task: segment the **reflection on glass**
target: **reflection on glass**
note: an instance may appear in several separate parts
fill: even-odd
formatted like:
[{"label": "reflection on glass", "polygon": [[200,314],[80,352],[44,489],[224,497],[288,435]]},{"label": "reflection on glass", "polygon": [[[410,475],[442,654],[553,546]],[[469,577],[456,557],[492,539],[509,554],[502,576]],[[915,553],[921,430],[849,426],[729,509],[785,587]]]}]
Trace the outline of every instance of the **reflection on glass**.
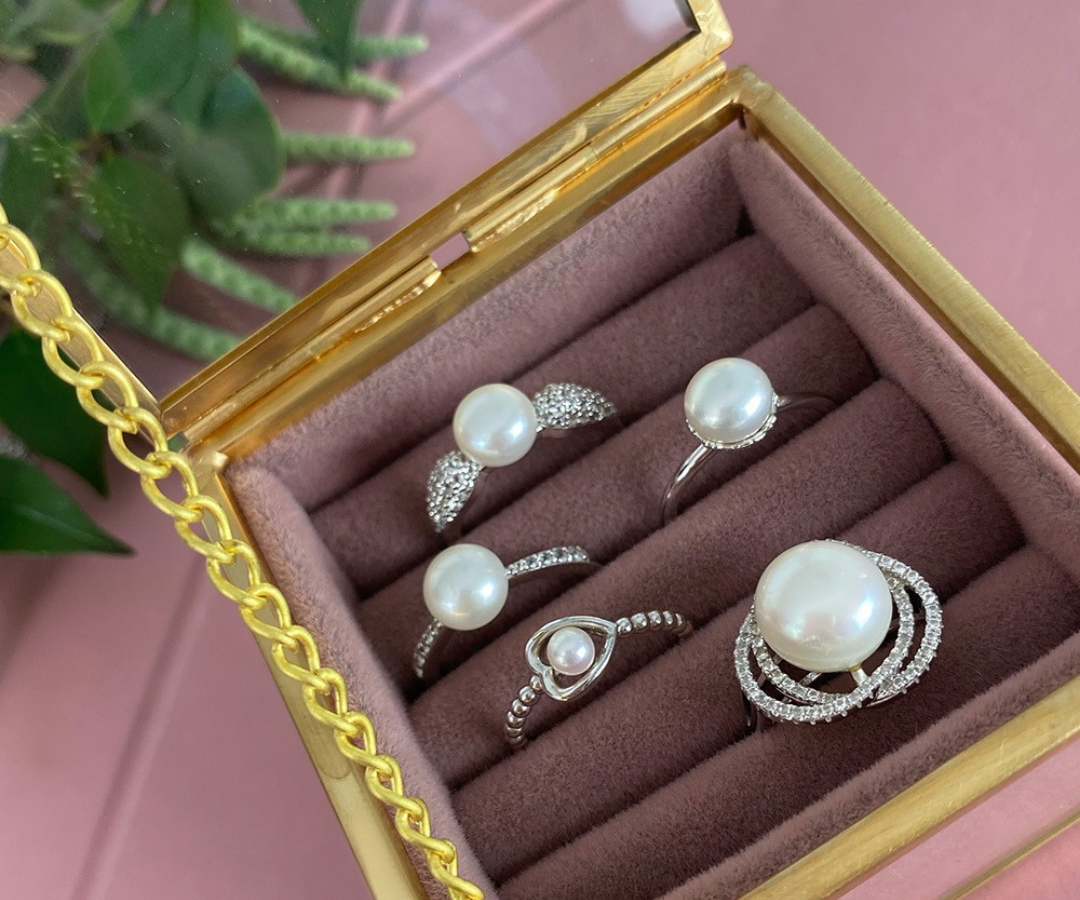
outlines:
[{"label": "reflection on glass", "polygon": [[69,283],[78,306],[159,396],[412,219],[688,30],[675,0],[394,0],[295,2],[212,0],[0,0],[0,198],[14,222],[32,235],[50,266]]}]

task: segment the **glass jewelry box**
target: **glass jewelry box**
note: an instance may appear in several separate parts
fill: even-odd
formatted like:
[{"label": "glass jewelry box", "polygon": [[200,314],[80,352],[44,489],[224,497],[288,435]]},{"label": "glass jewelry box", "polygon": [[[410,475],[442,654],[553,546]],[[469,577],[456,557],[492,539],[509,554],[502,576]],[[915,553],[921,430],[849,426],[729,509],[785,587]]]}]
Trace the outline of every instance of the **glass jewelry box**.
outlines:
[{"label": "glass jewelry box", "polygon": [[[60,285],[37,274],[33,251],[17,237],[5,242],[1,261],[16,311],[86,398],[103,391],[118,409],[99,408],[123,462],[135,470],[251,626],[376,897],[624,898],[827,897],[860,877],[1075,734],[1080,723],[1080,566],[1073,551],[1080,536],[1080,399],[894,209],[772,87],[747,68],[727,70],[720,56],[732,35],[714,0],[688,0],[688,35],[391,238],[159,403],[68,308]],[[730,653],[758,574],[781,549],[817,537],[844,537],[905,560],[929,579],[945,600],[945,641],[928,677],[905,698],[819,727],[776,726],[747,738]],[[586,581],[541,580],[522,589],[493,628],[453,643],[450,672],[422,692],[409,676],[412,648],[426,621],[419,588],[425,562],[441,547],[427,523],[422,496],[432,462],[452,446],[447,426],[457,401],[475,385],[498,380],[532,391],[553,380],[587,383],[615,401],[626,428],[555,442],[492,482],[470,514],[467,536],[510,560],[544,547],[580,543],[605,567]],[[555,614],[625,615],[662,598],[693,620],[697,631],[678,647],[645,640],[621,653],[587,703],[535,711],[536,741],[515,756],[502,745],[501,717],[522,676],[524,638]],[[783,419],[765,441],[715,461],[686,494],[680,517],[658,530],[655,510],[672,471],[688,450],[680,392],[700,364],[734,354],[755,360],[782,389],[814,388],[844,401],[830,416]],[[122,436],[139,428],[157,448],[149,457]],[[178,458],[164,448],[173,436],[184,443]],[[82,371],[65,370],[59,346]]]}]

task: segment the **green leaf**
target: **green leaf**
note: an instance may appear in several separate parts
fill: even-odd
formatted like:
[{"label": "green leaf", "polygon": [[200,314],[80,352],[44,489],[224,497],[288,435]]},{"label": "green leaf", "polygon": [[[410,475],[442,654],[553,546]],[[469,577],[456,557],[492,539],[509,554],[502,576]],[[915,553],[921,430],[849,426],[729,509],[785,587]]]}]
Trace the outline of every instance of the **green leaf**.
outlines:
[{"label": "green leaf", "polygon": [[93,219],[101,229],[106,247],[118,265],[149,305],[159,302],[178,260],[181,246],[191,229],[190,216],[183,194],[177,185],[159,170],[132,158],[118,155],[105,160],[94,174],[88,186],[89,211]]},{"label": "green leaf", "polygon": [[85,86],[85,96],[86,112],[91,126],[98,131],[111,132],[122,130],[136,118],[136,97],[127,61],[118,41],[110,36],[100,42],[89,57]]},{"label": "green leaf", "polygon": [[11,331],[0,343],[0,420],[33,451],[62,463],[84,478],[103,496],[108,492],[104,463],[105,429],[82,410],[72,389],[53,374],[44,362],[39,341],[24,331]]},{"label": "green leaf", "polygon": [[37,45],[44,44],[74,46],[85,41],[104,26],[103,18],[82,0],[31,0],[22,7],[18,16],[10,23],[7,32],[9,38],[19,38]]},{"label": "green leaf", "polygon": [[212,88],[198,124],[180,123],[163,116],[156,123],[160,132],[166,135],[176,160],[185,189],[194,206],[207,218],[229,218],[249,203],[277,186],[284,170],[284,153],[278,124],[253,81],[238,68],[234,68]]},{"label": "green leaf", "polygon": [[343,73],[352,65],[352,54],[353,40],[359,8],[359,0],[296,0],[296,4],[317,35],[332,60],[337,63]]},{"label": "green leaf", "polygon": [[37,241],[41,238],[41,227],[47,216],[54,191],[54,176],[44,137],[37,129],[28,129],[19,127],[5,134],[0,144],[0,197],[10,220]]},{"label": "green leaf", "polygon": [[239,17],[228,0],[195,0],[196,30],[196,63],[184,84],[169,102],[170,109],[180,118],[190,121],[196,121],[201,114],[211,88],[235,65],[239,48]]},{"label": "green leaf", "polygon": [[82,511],[72,498],[49,479],[42,471],[25,461],[0,457],[0,552],[15,552],[37,554],[54,554],[78,552],[96,552],[120,554],[131,553],[131,548],[102,530]]},{"label": "green leaf", "polygon": [[87,113],[92,125],[101,132],[118,132],[149,115],[180,90],[195,69],[199,51],[199,9],[221,0],[171,0],[160,13],[136,15],[128,25],[101,39],[90,56],[85,84]]}]

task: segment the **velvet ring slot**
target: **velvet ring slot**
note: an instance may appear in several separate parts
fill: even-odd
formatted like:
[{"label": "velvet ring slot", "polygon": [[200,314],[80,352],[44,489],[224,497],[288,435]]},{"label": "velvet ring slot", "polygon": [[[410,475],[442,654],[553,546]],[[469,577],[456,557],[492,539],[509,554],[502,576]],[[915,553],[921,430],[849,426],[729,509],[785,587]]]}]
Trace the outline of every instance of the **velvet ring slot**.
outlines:
[{"label": "velvet ring slot", "polygon": [[[461,870],[500,900],[716,900],[739,897],[1080,671],[1080,561],[1080,478],[765,143],[729,130],[705,142],[411,347],[225,472],[275,578],[363,708],[460,855]],[[795,543],[835,537],[900,558],[926,578],[943,599],[947,637],[925,681],[906,695],[824,727],[776,727],[746,738],[731,652],[758,576],[772,558]],[[427,614],[418,599],[425,564],[441,548],[425,518],[424,487],[431,461],[448,447],[452,409],[471,385],[503,381],[531,394],[553,380],[585,383],[613,401],[626,427],[619,433],[588,429],[506,469],[470,510],[469,538],[511,560],[544,546],[582,544],[604,568],[583,584],[555,577],[527,585],[492,626],[452,643],[445,677],[418,692],[409,659]],[[656,509],[671,474],[694,446],[683,419],[682,391],[697,368],[724,355],[750,358],[784,388],[816,390],[837,398],[837,409],[823,416],[781,416],[762,442],[714,459],[681,497],[682,513],[665,528],[656,528]],[[531,746],[514,756],[501,734],[507,699],[521,688],[524,643],[544,623],[562,616],[615,617],[656,607],[681,611],[696,629],[681,645],[628,640],[580,703],[538,705],[529,718]]]}]

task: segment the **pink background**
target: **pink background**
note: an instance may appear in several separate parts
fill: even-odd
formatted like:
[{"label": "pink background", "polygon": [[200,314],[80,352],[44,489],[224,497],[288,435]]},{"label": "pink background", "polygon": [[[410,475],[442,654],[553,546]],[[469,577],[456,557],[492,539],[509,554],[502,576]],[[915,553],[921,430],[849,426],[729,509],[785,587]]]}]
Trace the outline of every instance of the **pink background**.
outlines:
[{"label": "pink background", "polygon": [[[135,559],[3,560],[0,578],[0,875],[6,895],[77,900],[124,898],[366,896],[361,877],[261,659],[231,605],[208,588],[200,563],[177,540],[169,522],[145,504],[135,479],[116,468],[114,496],[106,503],[80,492],[93,514],[138,550]],[[1020,7],[997,0],[798,3],[793,0],[729,0],[724,4],[737,38],[728,60],[749,63],[781,89],[971,280],[1073,385],[1079,387],[1080,233],[1080,7],[1067,0],[1037,0]],[[392,71],[407,93],[387,110],[354,106],[352,128],[413,136],[420,149],[414,158],[339,177],[336,189],[392,197],[410,218],[653,51],[672,34],[666,0],[388,0],[368,5],[368,21],[426,33],[433,43],[429,53]],[[1080,805],[1080,745],[1061,752],[851,892],[859,900],[940,897]],[[1021,896],[1071,898],[1080,859],[1080,829],[1073,829],[973,895],[983,900]]]}]

